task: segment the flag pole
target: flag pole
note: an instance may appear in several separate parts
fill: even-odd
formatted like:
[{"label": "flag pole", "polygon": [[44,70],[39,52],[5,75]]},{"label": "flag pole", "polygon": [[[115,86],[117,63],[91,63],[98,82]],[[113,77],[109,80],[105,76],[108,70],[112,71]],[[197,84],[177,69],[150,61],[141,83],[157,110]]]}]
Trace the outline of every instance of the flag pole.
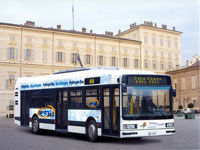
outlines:
[{"label": "flag pole", "polygon": [[73,0],[72,9],[72,13],[73,25],[73,32],[74,30],[74,0]]}]

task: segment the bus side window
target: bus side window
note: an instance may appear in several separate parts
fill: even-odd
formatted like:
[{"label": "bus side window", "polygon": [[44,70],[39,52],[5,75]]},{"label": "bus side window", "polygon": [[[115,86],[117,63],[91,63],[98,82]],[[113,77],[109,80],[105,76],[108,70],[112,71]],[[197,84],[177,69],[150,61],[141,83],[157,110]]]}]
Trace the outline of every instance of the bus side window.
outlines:
[{"label": "bus side window", "polygon": [[52,90],[47,89],[49,90],[44,90],[43,93],[43,97],[44,107],[46,107],[48,105],[54,106],[55,105],[54,100],[54,91]]},{"label": "bus side window", "polygon": [[31,101],[31,108],[39,108],[43,107],[42,94],[42,90],[33,90],[35,91],[31,91],[30,95]]},{"label": "bus side window", "polygon": [[70,104],[69,108],[78,109],[83,108],[83,102],[82,104],[83,101],[82,90],[71,90],[70,93]]},{"label": "bus side window", "polygon": [[100,108],[100,103],[101,105],[100,98],[99,89],[95,88],[91,89],[86,89],[86,108],[95,108],[93,109],[97,108]]}]

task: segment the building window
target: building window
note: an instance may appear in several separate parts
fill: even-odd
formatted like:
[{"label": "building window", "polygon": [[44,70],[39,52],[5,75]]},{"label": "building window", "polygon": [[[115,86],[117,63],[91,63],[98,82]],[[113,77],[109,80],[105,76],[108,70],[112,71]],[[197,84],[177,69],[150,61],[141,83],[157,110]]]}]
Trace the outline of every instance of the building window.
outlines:
[{"label": "building window", "polygon": [[103,45],[100,45],[100,50],[103,50]]},{"label": "building window", "polygon": [[161,56],[164,56],[164,53],[162,51]]},{"label": "building window", "polygon": [[147,44],[148,43],[148,39],[145,35],[144,39],[144,43]]},{"label": "building window", "polygon": [[148,61],[146,60],[144,60],[144,66],[146,70],[148,67]]},{"label": "building window", "polygon": [[161,62],[160,69],[163,70],[164,70],[164,66],[163,62]]},{"label": "building window", "polygon": [[77,43],[75,42],[73,42],[73,47],[77,47]]},{"label": "building window", "polygon": [[195,100],[193,100],[193,104],[195,108],[197,105],[197,101]]},{"label": "building window", "polygon": [[171,53],[168,53],[168,57],[171,57]]},{"label": "building window", "polygon": [[156,52],[153,52],[153,56],[156,56]]},{"label": "building window", "polygon": [[72,61],[70,61],[74,64],[78,63],[77,62],[78,53],[77,55],[77,53],[72,53]]},{"label": "building window", "polygon": [[26,49],[25,52],[24,59],[27,60],[32,60],[32,56],[33,58],[32,54],[32,50],[30,49]]},{"label": "building window", "polygon": [[176,52],[175,57],[178,58],[178,54]]},{"label": "building window", "polygon": [[175,46],[176,50],[178,47],[178,43],[179,42],[175,41]]},{"label": "building window", "polygon": [[138,50],[135,50],[135,54],[138,54]]},{"label": "building window", "polygon": [[7,59],[16,59],[16,49],[12,47],[10,47],[9,49],[8,47],[7,54]]},{"label": "building window", "polygon": [[116,49],[116,47],[114,46],[112,46],[112,50],[115,51]]},{"label": "building window", "polygon": [[196,87],[196,83],[195,78],[196,80],[195,76],[191,76],[191,80],[192,84],[190,85],[192,85],[192,89],[195,89]]},{"label": "building window", "polygon": [[14,110],[14,102],[15,101],[11,100],[9,102],[8,110]]},{"label": "building window", "polygon": [[111,60],[111,66],[116,66],[116,57],[112,57]]},{"label": "building window", "polygon": [[156,64],[157,63],[153,62],[153,69],[156,69]]},{"label": "building window", "polygon": [[137,59],[135,59],[135,68],[139,68],[139,60]]},{"label": "building window", "polygon": [[47,51],[45,49],[43,52],[43,62],[47,62]]},{"label": "building window", "polygon": [[163,39],[160,39],[160,46],[163,47]]},{"label": "building window", "polygon": [[13,90],[15,85],[15,75],[13,74],[9,74],[9,77],[7,81],[6,88],[10,90]]},{"label": "building window", "polygon": [[171,70],[172,66],[171,68],[171,64],[168,64],[168,70]]},{"label": "building window", "polygon": [[57,52],[57,62],[63,62],[63,52]]},{"label": "building window", "polygon": [[43,39],[43,44],[47,44],[47,39]]},{"label": "building window", "polygon": [[168,40],[168,48],[171,48],[171,42],[172,41]]},{"label": "building window", "polygon": [[15,36],[11,35],[13,36],[10,36],[10,40],[13,41],[15,41]]},{"label": "building window", "polygon": [[88,42],[87,47],[88,49],[92,47],[91,46]]},{"label": "building window", "polygon": [[63,45],[63,41],[61,40],[59,40],[58,43],[58,45]]},{"label": "building window", "polygon": [[156,39],[154,38],[152,38],[152,45],[155,46],[156,44]]},{"label": "building window", "polygon": [[30,38],[27,38],[27,42],[32,42],[32,38],[28,37]]},{"label": "building window", "polygon": [[129,48],[124,48],[124,52],[127,52],[127,49]]},{"label": "building window", "polygon": [[147,55],[148,54],[148,50],[145,50],[145,54]]},{"label": "building window", "polygon": [[103,65],[103,56],[99,56],[99,65]]},{"label": "building window", "polygon": [[86,55],[86,64],[90,64],[91,62],[91,55],[87,54]]},{"label": "building window", "polygon": [[128,58],[123,58],[123,65],[124,67],[128,67]]}]

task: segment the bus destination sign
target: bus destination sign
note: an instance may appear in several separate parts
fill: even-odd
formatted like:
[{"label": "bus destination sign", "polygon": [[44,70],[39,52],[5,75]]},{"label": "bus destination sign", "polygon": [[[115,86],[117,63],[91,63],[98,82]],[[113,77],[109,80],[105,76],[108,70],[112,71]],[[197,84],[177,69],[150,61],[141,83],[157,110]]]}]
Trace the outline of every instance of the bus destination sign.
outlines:
[{"label": "bus destination sign", "polygon": [[171,84],[170,79],[169,77],[165,76],[145,76],[137,75],[135,76],[128,76],[128,85],[169,85]]},{"label": "bus destination sign", "polygon": [[85,78],[85,85],[98,84],[100,84],[100,77],[95,77],[91,78]]}]

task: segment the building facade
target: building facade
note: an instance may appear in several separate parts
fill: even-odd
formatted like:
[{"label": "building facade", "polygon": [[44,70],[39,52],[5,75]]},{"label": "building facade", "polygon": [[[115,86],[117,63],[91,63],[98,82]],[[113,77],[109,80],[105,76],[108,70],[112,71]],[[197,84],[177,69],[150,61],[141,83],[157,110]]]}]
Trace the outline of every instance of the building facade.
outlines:
[{"label": "building facade", "polygon": [[179,105],[182,105],[184,109],[187,108],[189,103],[193,103],[194,107],[194,109],[199,110],[200,108],[200,62],[198,59],[194,64],[188,67],[180,69],[167,72],[166,73],[166,74],[170,74],[172,77],[173,88],[175,88],[177,92],[176,96],[174,99],[174,109],[177,110]]},{"label": "building facade", "polygon": [[[84,27],[81,32],[69,30],[63,30],[59,24],[56,29],[52,28],[37,27],[34,22],[27,21],[24,25],[11,24],[7,23],[0,23],[0,76],[1,81],[0,88],[0,116],[12,116],[13,112],[14,98],[14,87],[16,79],[20,77],[25,77],[47,75],[62,70],[81,67],[77,61],[78,54],[80,57],[84,67],[92,67],[96,66],[109,67],[119,67],[129,69],[141,69],[152,70],[158,73],[164,73],[167,69],[166,65],[172,64],[171,65],[170,69],[176,65],[180,65],[181,57],[180,52],[180,36],[181,32],[174,31],[166,29],[155,28],[144,25],[138,25],[136,30],[130,29],[130,35],[128,30],[117,35],[114,37],[112,32],[107,32],[104,34],[95,34],[91,29],[88,33]],[[150,37],[163,37],[163,47],[160,47],[157,42],[160,40],[155,38],[156,45],[152,46],[143,43],[146,35]],[[167,39],[171,39],[171,46],[175,39],[177,48],[167,48],[165,47]],[[162,61],[164,66],[160,68],[161,64]],[[129,34],[130,36],[125,36],[125,33]],[[145,67],[148,60],[148,67]],[[146,49],[148,49],[148,54],[146,54]],[[131,34],[135,36],[132,38]],[[171,56],[168,56],[170,52]]]},{"label": "building facade", "polygon": [[176,31],[174,26],[172,30],[168,29],[166,25],[162,25],[162,27],[161,28],[157,27],[157,23],[153,24],[152,22],[146,22],[145,20],[144,24],[138,25],[137,27],[136,23],[131,24],[129,29],[123,32],[119,31],[118,35],[116,36],[120,37],[135,40],[142,41],[141,46],[141,58],[142,62],[141,64],[141,68],[145,70],[153,70],[154,72],[161,73],[165,73],[165,72],[170,70],[179,68],[181,63],[181,51],[180,40],[180,36],[182,32]]}]

